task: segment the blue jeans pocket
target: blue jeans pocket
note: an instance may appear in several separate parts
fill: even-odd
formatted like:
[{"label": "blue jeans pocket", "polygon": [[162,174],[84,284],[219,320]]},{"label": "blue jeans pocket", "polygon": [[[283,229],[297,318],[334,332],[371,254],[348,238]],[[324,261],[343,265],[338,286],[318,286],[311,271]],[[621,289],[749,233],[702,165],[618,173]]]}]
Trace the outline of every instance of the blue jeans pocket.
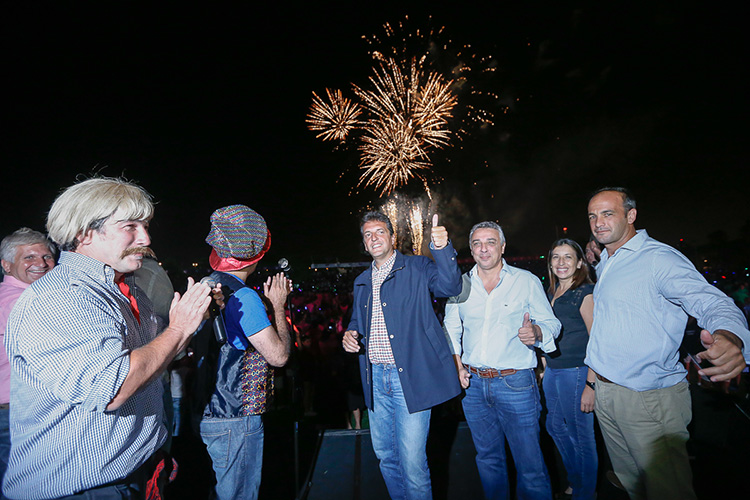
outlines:
[{"label": "blue jeans pocket", "polygon": [[527,369],[516,371],[515,374],[503,377],[503,383],[510,389],[516,391],[527,391],[535,384],[535,380],[531,370]]},{"label": "blue jeans pocket", "polygon": [[201,432],[201,436],[207,447],[207,451],[211,457],[214,467],[219,468],[226,468],[229,461],[229,455],[231,434],[231,430],[225,430],[215,433]]}]

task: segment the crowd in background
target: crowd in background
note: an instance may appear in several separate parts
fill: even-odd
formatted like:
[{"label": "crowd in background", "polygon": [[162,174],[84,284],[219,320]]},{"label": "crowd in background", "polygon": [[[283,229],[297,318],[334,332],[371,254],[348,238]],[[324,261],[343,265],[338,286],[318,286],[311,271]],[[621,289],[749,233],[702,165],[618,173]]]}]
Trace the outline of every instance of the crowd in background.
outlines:
[{"label": "crowd in background", "polygon": [[[297,406],[300,417],[312,419],[322,428],[359,428],[355,414],[358,409],[363,412],[366,427],[366,412],[361,397],[361,388],[355,356],[344,352],[341,346],[341,339],[347,326],[352,300],[352,283],[360,270],[329,268],[310,273],[309,277],[298,283],[290,297],[291,313],[287,312],[295,334],[295,351],[290,362],[286,367],[278,369],[274,407]],[[723,278],[717,274],[715,286],[732,298],[750,322],[750,279],[738,271]],[[508,261],[514,265],[529,270],[546,282],[546,262],[542,259],[516,259],[509,257]],[[435,313],[442,319],[446,300],[434,299]],[[695,333],[695,322],[691,321],[687,328],[686,342],[695,341],[690,336]],[[264,271],[259,271],[257,276],[251,280],[258,289],[265,278]],[[463,273],[471,268],[474,261],[462,258],[461,265]],[[182,372],[189,371],[189,359],[180,364]],[[731,389],[739,388],[735,382]]]}]

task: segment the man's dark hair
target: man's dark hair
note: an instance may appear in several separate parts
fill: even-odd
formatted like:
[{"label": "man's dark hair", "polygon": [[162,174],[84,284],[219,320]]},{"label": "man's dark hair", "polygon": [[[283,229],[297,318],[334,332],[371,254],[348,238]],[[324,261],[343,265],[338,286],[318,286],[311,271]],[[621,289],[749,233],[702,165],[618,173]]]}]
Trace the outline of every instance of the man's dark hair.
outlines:
[{"label": "man's dark hair", "polygon": [[394,233],[393,227],[389,218],[384,214],[380,212],[376,211],[369,211],[364,214],[361,219],[360,224],[360,229],[361,235],[363,232],[363,226],[368,222],[375,221],[384,223],[387,227],[391,235],[395,234]]},{"label": "man's dark hair", "polygon": [[636,208],[636,203],[635,199],[632,194],[627,188],[621,187],[604,187],[597,190],[590,196],[590,200],[595,196],[600,193],[610,191],[617,192],[621,194],[623,198],[623,206],[626,213],[630,210]]}]

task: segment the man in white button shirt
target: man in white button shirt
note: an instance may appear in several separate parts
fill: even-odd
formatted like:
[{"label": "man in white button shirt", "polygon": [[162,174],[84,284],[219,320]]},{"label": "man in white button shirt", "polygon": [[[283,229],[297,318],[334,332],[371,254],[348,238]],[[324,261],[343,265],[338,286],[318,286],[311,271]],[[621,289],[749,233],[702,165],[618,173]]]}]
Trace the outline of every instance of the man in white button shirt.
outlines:
[{"label": "man in white button shirt", "polygon": [[500,225],[489,221],[476,224],[470,232],[470,246],[476,265],[464,275],[461,294],[450,299],[446,307],[445,328],[452,342],[458,375],[466,394],[462,402],[465,414],[477,452],[476,462],[486,497],[491,500],[507,500],[509,493],[505,448],[506,438],[510,446],[517,472],[517,495],[519,499],[552,499],[551,485],[539,442],[540,398],[534,372],[537,362],[534,346],[550,353],[556,349],[554,340],[559,334],[561,326],[550,306],[539,279],[530,272],[508,265],[502,257],[505,249],[505,238]]}]

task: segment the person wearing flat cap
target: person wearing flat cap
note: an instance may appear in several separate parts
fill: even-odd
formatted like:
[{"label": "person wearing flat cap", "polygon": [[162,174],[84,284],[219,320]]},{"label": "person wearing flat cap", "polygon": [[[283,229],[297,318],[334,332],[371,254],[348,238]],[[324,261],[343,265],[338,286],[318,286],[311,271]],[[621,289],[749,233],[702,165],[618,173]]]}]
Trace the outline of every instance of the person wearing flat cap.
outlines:
[{"label": "person wearing flat cap", "polygon": [[[268,278],[262,288],[273,310],[268,312],[259,294],[245,283],[270,247],[271,235],[262,216],[244,205],[232,205],[216,210],[211,217],[211,228],[206,241],[212,248],[209,260],[212,270],[211,279],[231,290],[223,313],[227,334],[227,342],[220,346],[210,395],[204,409],[200,423],[200,434],[211,458],[216,478],[215,497],[220,500],[257,499],[261,479],[264,433],[262,418],[273,390],[273,372],[271,366],[281,367],[288,361],[291,339],[284,312],[286,298],[291,289],[291,282],[282,272]],[[275,325],[268,319],[271,312]]]}]

